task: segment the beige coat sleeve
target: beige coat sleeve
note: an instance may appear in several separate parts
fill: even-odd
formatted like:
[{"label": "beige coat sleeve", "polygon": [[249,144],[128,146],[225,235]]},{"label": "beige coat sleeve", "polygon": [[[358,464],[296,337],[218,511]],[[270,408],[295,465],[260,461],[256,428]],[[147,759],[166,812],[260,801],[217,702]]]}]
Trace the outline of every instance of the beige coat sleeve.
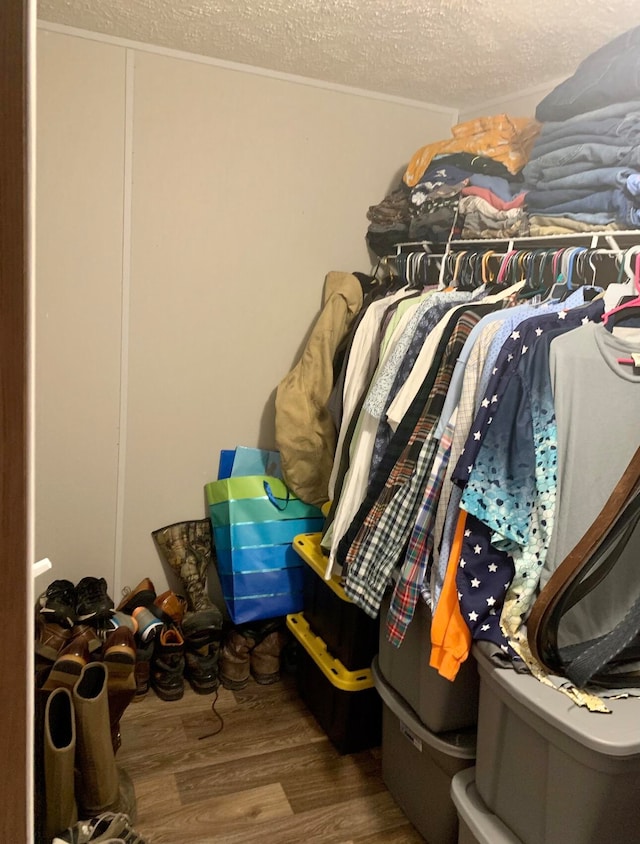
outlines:
[{"label": "beige coat sleeve", "polygon": [[304,502],[319,506],[328,500],[328,482],[332,466],[336,444],[336,429],[326,406],[333,387],[333,358],[340,343],[347,333],[353,320],[362,307],[363,297],[361,285],[355,275],[334,271],[328,274],[325,280],[322,309],[299,361],[278,386],[276,394],[275,417],[276,443],[281,455],[284,478],[290,489]]}]

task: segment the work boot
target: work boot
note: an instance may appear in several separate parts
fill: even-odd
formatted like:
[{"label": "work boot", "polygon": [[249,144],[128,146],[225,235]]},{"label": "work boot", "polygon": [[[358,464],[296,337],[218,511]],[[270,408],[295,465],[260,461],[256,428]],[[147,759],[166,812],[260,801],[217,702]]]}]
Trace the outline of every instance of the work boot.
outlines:
[{"label": "work boot", "polygon": [[214,606],[207,593],[207,571],[213,557],[213,542],[210,519],[199,520],[176,523],[154,531],[151,534],[166,561],[181,580],[185,591],[189,611],[209,610]]},{"label": "work boot", "polygon": [[250,656],[251,650],[255,644],[254,633],[248,628],[242,628],[234,627],[229,630],[225,636],[221,650],[219,664],[219,673],[220,681],[225,689],[240,690],[247,685],[250,675]]},{"label": "work boot", "polygon": [[214,692],[219,686],[218,666],[222,628],[222,613],[216,608],[212,610],[205,610],[188,614],[183,623],[182,628],[185,644],[185,674],[193,690],[199,694],[208,694]]},{"label": "work boot", "polygon": [[120,722],[122,715],[135,696],[136,690],[135,668],[136,664],[136,645],[133,633],[125,626],[116,629],[110,634],[104,645],[102,658],[103,664],[108,668],[107,685],[108,706],[112,745],[115,754],[121,745]]},{"label": "work boot", "polygon": [[250,667],[251,673],[257,683],[265,685],[271,684],[280,680],[280,654],[287,640],[287,636],[280,620],[266,624],[257,636],[256,643],[250,653]]},{"label": "work boot", "polygon": [[184,674],[185,664],[183,636],[176,627],[171,626],[163,629],[156,641],[151,667],[150,681],[157,695],[163,700],[170,701],[182,698],[184,693]]}]

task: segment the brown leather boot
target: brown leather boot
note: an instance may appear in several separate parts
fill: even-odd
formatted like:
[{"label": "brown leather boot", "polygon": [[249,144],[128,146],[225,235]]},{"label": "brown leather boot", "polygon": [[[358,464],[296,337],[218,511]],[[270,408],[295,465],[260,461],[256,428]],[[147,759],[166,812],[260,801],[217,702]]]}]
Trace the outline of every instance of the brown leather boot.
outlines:
[{"label": "brown leather boot", "polygon": [[256,682],[265,685],[277,682],[280,678],[280,654],[287,640],[286,632],[280,627],[267,633],[253,648],[250,655],[250,670]]},{"label": "brown leather boot", "polygon": [[136,688],[135,668],[136,664],[136,645],[133,633],[126,627],[119,627],[109,634],[103,649],[103,662],[108,671],[107,680],[107,693],[112,745],[115,754],[121,745],[120,726],[120,720],[124,712],[135,696]]},{"label": "brown leather boot", "polygon": [[220,681],[225,688],[232,690],[240,690],[247,685],[250,675],[250,658],[251,650],[256,643],[252,631],[239,628],[232,628],[225,636],[219,659],[219,675]]},{"label": "brown leather boot", "polygon": [[61,650],[68,644],[72,637],[71,629],[54,622],[50,622],[38,615],[36,618],[36,633],[35,650],[36,654],[46,660],[53,662],[56,660]]},{"label": "brown leather boot", "polygon": [[84,667],[90,660],[90,654],[86,639],[82,635],[71,640],[60,652],[45,682],[42,687],[44,691],[51,691],[57,688],[62,687],[73,689]]}]

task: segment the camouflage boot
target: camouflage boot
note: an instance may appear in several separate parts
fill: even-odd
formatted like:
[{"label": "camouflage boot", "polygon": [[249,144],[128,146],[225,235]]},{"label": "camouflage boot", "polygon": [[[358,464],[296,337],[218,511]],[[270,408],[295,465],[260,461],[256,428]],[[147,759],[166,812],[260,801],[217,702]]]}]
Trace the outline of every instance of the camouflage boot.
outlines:
[{"label": "camouflage boot", "polygon": [[207,571],[213,557],[213,545],[211,525],[208,519],[176,523],[154,531],[151,534],[165,559],[181,580],[187,599],[189,612],[216,609],[207,592]]}]

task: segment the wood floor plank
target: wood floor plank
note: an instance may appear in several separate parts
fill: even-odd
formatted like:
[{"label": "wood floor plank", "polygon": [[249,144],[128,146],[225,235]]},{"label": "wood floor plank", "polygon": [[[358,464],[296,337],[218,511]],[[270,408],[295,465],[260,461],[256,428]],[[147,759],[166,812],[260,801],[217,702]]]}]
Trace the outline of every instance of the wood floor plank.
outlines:
[{"label": "wood floor plank", "polygon": [[182,701],[167,703],[151,697],[127,709],[121,723],[123,742],[117,762],[127,769],[133,780],[138,799],[138,817],[134,828],[151,844],[295,844],[318,842],[325,844],[415,844],[421,840],[383,784],[379,748],[341,757],[297,695],[295,684],[286,680],[265,688],[252,682],[244,691],[233,693],[222,690],[220,711],[224,720],[223,732],[206,739],[198,738],[215,726],[208,712],[211,698],[187,693]]},{"label": "wood floor plank", "polygon": [[366,751],[361,753],[341,756],[337,755],[323,759],[319,758],[303,772],[287,772],[282,774],[281,783],[295,812],[300,813],[376,793],[386,790],[381,778],[381,764]]},{"label": "wood floor plank", "polygon": [[137,807],[138,824],[155,823],[157,819],[181,808],[181,801],[174,774],[169,773],[160,776],[143,778],[137,776],[134,782]]},{"label": "wood floor plank", "polygon": [[195,805],[164,812],[160,815],[154,808],[153,802],[140,806],[136,828],[140,833],[144,829],[150,844],[193,844],[197,842],[218,842],[221,830],[237,831],[244,836],[244,830],[258,824],[282,821],[293,816],[292,810],[281,787],[277,784],[270,784],[231,795],[214,796]]},{"label": "wood floor plank", "polygon": [[386,830],[377,834],[352,839],[342,844],[424,844],[425,840],[421,834],[408,822],[406,824],[391,830]]},{"label": "wood floor plank", "polygon": [[340,756],[328,739],[326,741],[268,752],[256,756],[214,764],[191,771],[181,771],[176,776],[176,784],[183,806],[205,800],[209,794],[225,794],[271,782],[280,782],[294,811],[298,812],[333,804],[337,799],[341,801],[381,791],[385,788],[381,780],[380,765],[368,752],[346,756]]},{"label": "wood floor plank", "polygon": [[324,742],[327,737],[299,700],[284,709],[280,706],[252,708],[247,713],[241,704],[224,714],[224,728],[219,734],[200,740],[200,737],[214,730],[218,724],[195,702],[191,715],[184,709],[173,718],[170,710],[153,711],[145,720],[137,715],[133,721],[129,717],[131,706],[125,712],[121,724],[123,742],[119,757],[124,763],[143,755],[148,776],[170,770],[176,771],[196,769],[209,764],[254,756],[267,751],[293,747],[312,742]]},{"label": "wood floor plank", "polygon": [[249,760],[245,757],[221,762],[214,761],[210,764],[194,770],[181,771],[176,774],[176,784],[183,806],[206,799],[210,794],[226,794],[272,782],[278,782],[289,776],[307,779],[317,765],[324,771],[330,768],[331,760],[340,757],[326,737],[321,741],[272,750],[252,756]]},{"label": "wood floor plank", "polygon": [[279,844],[300,844],[304,842],[321,842],[325,844],[338,844],[351,838],[361,838],[365,840],[377,834],[406,824],[406,818],[387,791],[298,814],[290,818],[256,823],[251,827],[241,831],[227,829],[219,826],[216,831],[215,844],[248,844],[252,842],[273,842]]}]

